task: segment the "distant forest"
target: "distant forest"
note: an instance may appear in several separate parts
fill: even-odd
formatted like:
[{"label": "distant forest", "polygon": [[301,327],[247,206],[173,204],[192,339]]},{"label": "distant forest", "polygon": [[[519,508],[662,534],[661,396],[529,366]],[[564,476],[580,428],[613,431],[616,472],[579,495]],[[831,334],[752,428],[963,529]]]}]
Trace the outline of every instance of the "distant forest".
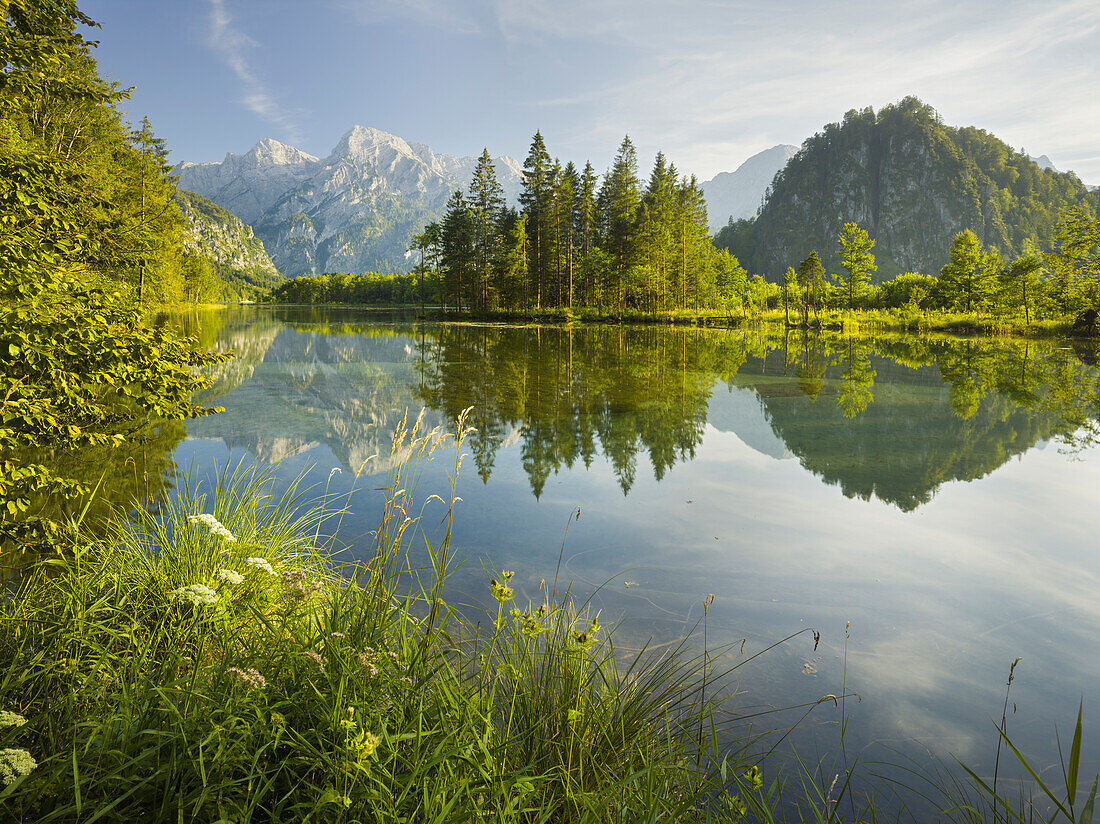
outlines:
[{"label": "distant forest", "polygon": [[[1073,175],[1047,172],[984,131],[944,128],[931,108],[909,99],[879,112],[855,112],[809,140],[775,180],[758,218],[729,224],[712,239],[707,232],[706,202],[695,178],[682,176],[660,151],[645,184],[638,176],[636,152],[629,136],[623,140],[608,172],[599,179],[589,161],[581,171],[550,156],[541,133],[536,133],[524,165],[524,184],[518,208],[507,207],[488,151],[483,151],[468,190],[453,193],[443,219],[429,224],[411,242],[419,263],[413,275],[339,274],[298,278],[276,287],[271,297],[281,302],[431,303],[470,313],[587,309],[603,313],[720,312],[748,317],[779,308],[804,326],[819,321],[822,312],[883,309],[904,312],[953,312],[1022,320],[1063,317],[1100,304],[1100,229],[1092,196]],[[835,217],[843,211],[819,191],[845,157],[862,155],[852,148],[877,139],[875,129],[889,131],[891,141],[914,131],[941,154],[919,152],[946,188],[930,200],[901,205],[884,248],[864,224]],[[784,262],[785,273],[768,278],[748,272],[735,249],[758,261],[766,254]],[[936,231],[928,231],[922,210],[941,202],[959,213]],[[914,259],[947,261],[932,271],[905,271],[898,266],[904,236]],[[798,209],[829,217],[830,234],[807,218]],[[900,160],[890,172],[880,157],[876,175],[905,175]],[[977,227],[953,231],[959,224]]]}]

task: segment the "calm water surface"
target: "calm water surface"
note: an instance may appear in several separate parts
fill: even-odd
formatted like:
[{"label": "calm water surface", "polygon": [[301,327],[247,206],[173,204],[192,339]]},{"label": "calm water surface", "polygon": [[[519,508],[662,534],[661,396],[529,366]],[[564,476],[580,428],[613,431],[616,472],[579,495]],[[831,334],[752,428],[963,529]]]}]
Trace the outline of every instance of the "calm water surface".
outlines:
[{"label": "calm water surface", "polygon": [[[518,601],[541,600],[540,581],[553,578],[564,540],[562,575],[583,598],[591,594],[625,646],[671,643],[699,626],[704,595],[714,593],[707,624],[709,646],[733,644],[728,666],[803,628],[819,630],[799,636],[738,669],[736,708],[787,707],[849,690],[847,749],[867,761],[956,756],[991,775],[1009,665],[1021,656],[1009,703],[1009,733],[1058,777],[1054,723],[1067,743],[1079,700],[1086,701],[1085,751],[1090,784],[1100,759],[1100,555],[1100,451],[1093,444],[1099,375],[1095,350],[1070,344],[762,335],[756,332],[648,327],[506,327],[462,324],[419,326],[387,316],[258,308],[204,316],[196,323],[205,341],[239,353],[200,400],[226,407],[220,415],[189,422],[172,458],[197,479],[232,461],[276,462],[282,480],[304,473],[333,492],[353,493],[337,537],[357,558],[378,515],[391,433],[407,408],[443,425],[471,405],[474,426],[460,478],[455,555],[471,559],[451,579],[456,596],[475,603],[487,595],[483,569],[516,569]],[[801,751],[829,750],[842,714],[831,701],[816,708],[795,738]],[[754,730],[785,727],[800,719],[801,709],[755,719]],[[422,497],[447,489],[441,461],[423,476]],[[443,509],[427,507],[423,523],[434,525]]]}]

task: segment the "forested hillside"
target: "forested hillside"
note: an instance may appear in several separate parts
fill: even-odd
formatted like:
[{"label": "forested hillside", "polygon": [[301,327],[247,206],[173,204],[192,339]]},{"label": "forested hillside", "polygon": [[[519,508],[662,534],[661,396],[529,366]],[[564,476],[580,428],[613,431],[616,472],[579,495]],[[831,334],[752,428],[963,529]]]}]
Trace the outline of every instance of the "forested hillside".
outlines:
[{"label": "forested hillside", "polygon": [[201,195],[178,188],[174,194],[175,201],[187,222],[184,244],[188,248],[211,262],[209,273],[216,289],[218,283],[224,284],[224,297],[251,297],[278,284],[283,279],[251,228],[234,215]]},{"label": "forested hillside", "polygon": [[775,178],[759,215],[721,230],[715,242],[739,257],[749,269],[776,280],[791,266],[817,250],[827,271],[837,271],[840,265],[835,239],[847,222],[858,223],[875,239],[879,281],[904,272],[936,273],[948,260],[952,240],[960,231],[971,230],[981,243],[1007,258],[1026,253],[1028,241],[1036,242],[1038,251],[1051,251],[1055,246],[1056,224],[1062,211],[1081,205],[1094,218],[1098,198],[1072,174],[1045,169],[984,130],[971,127],[956,128],[945,125],[934,109],[911,97],[877,112],[870,108],[849,111],[841,123],[830,124],[809,139]]}]

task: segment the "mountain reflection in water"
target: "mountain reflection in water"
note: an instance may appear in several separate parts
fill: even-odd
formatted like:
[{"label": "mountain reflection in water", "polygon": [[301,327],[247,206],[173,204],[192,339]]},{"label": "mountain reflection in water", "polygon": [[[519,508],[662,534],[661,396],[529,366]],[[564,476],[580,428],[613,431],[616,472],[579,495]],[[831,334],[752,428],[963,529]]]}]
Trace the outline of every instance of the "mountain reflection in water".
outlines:
[{"label": "mountain reflection in water", "polygon": [[[187,423],[187,437],[172,454],[201,478],[237,460],[278,461],[281,479],[305,472],[318,489],[351,497],[337,539],[358,559],[376,522],[395,424],[424,408],[425,424],[447,426],[469,406],[474,427],[459,483],[453,557],[471,559],[447,583],[461,604],[485,600],[485,568],[517,570],[513,583],[521,607],[559,572],[582,599],[592,597],[623,648],[670,644],[698,629],[702,597],[716,593],[707,620],[711,647],[731,646],[720,668],[747,658],[804,626],[822,631],[818,649],[807,635],[777,647],[738,672],[739,701],[765,706],[811,705],[824,694],[855,690],[863,700],[848,702],[847,744],[873,761],[882,742],[911,759],[954,753],[990,776],[996,744],[990,717],[1000,717],[1008,665],[1022,655],[1011,697],[1021,710],[1008,721],[1020,744],[1049,761],[1053,723],[1071,724],[1079,699],[1086,696],[1086,742],[1097,740],[1087,687],[1100,679],[1100,556],[1095,551],[1095,517],[1100,498],[1096,353],[1090,344],[1000,340],[784,334],[658,326],[518,326],[427,324],[348,311],[255,308],[191,320],[202,340],[240,354],[217,369],[200,402],[225,406],[225,413]],[[829,703],[814,710],[815,734],[836,734],[841,713]],[[446,488],[444,469],[426,473],[421,498]],[[439,519],[429,506],[421,523],[430,533]],[[1081,775],[1096,773],[1096,759],[1090,755]],[[780,713],[776,726],[798,720]]]},{"label": "mountain reflection in water", "polygon": [[489,482],[500,446],[518,441],[532,494],[540,497],[551,474],[604,456],[625,496],[636,482],[640,452],[658,481],[676,464],[692,460],[708,425],[731,434],[766,455],[796,457],[802,466],[849,497],[876,498],[908,511],[928,502],[944,482],[980,478],[1039,443],[1059,438],[1073,448],[1096,425],[1098,371],[1092,349],[1075,350],[1049,342],[833,336],[649,326],[571,327],[333,323],[302,322],[292,310],[259,310],[230,319],[218,334],[219,344],[238,353],[238,359],[218,367],[214,385],[200,400],[226,406],[223,414],[189,424],[191,436],[218,437],[268,463],[324,443],[348,471],[380,472],[391,432],[405,410],[427,409],[431,424],[453,421],[464,408],[472,407],[470,450],[479,477]]}]

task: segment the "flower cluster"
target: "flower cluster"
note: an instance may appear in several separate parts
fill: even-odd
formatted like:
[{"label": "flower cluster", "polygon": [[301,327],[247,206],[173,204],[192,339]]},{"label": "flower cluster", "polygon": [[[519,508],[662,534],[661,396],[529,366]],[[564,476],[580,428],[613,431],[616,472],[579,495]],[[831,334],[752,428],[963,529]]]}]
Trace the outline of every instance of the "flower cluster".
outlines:
[{"label": "flower cluster", "polygon": [[18,779],[27,775],[37,767],[37,763],[26,749],[2,749],[0,753],[0,778],[5,786],[13,784]]},{"label": "flower cluster", "polygon": [[250,689],[262,689],[266,687],[266,681],[262,674],[253,668],[242,669],[235,667],[227,669],[227,673],[235,675],[240,682]]},{"label": "flower cluster", "polygon": [[498,582],[495,578],[490,580],[490,586],[493,597],[502,603],[513,598],[514,594],[513,589],[506,584],[513,576],[515,572],[509,571],[501,571],[501,577],[502,581]]},{"label": "flower cluster", "polygon": [[372,647],[367,647],[360,651],[357,655],[360,664],[367,672],[370,677],[374,677],[378,674],[378,670],[376,663],[378,655]]},{"label": "flower cluster", "polygon": [[244,563],[250,572],[263,572],[270,576],[274,576],[275,572],[271,565],[266,559],[259,557],[250,557],[245,559]]},{"label": "flower cluster", "polygon": [[596,635],[600,628],[597,620],[593,619],[588,630],[574,633],[574,641],[580,649],[586,651],[598,641]]},{"label": "flower cluster", "polygon": [[321,673],[325,673],[325,668],[328,662],[327,658],[312,650],[307,650],[303,652],[303,656],[310,659],[312,661],[317,665],[318,669]]},{"label": "flower cluster", "polygon": [[518,609],[513,609],[511,612],[512,617],[519,626],[524,635],[531,638],[535,638],[542,632],[548,631],[548,627],[544,625],[540,619],[545,616],[547,611],[545,606],[540,606],[534,614],[528,610],[521,613]]},{"label": "flower cluster", "polygon": [[316,580],[310,581],[307,580],[307,574],[302,570],[292,570],[283,573],[281,576],[283,583],[291,594],[303,600],[318,592],[322,589],[322,583]]},{"label": "flower cluster", "polygon": [[19,727],[27,723],[27,719],[16,713],[4,710],[0,710],[0,728],[7,727]]},{"label": "flower cluster", "polygon": [[229,584],[236,585],[243,583],[244,578],[240,573],[233,570],[225,569],[221,569],[217,574],[218,579]]},{"label": "flower cluster", "polygon": [[235,543],[237,538],[223,525],[218,520],[214,515],[206,513],[202,513],[194,516],[189,516],[188,519],[191,524],[203,524],[208,527],[209,531],[213,534],[224,539],[229,543]]},{"label": "flower cluster", "polygon": [[202,584],[192,584],[168,592],[168,598],[172,603],[189,604],[194,607],[216,604],[217,596],[212,589]]}]

